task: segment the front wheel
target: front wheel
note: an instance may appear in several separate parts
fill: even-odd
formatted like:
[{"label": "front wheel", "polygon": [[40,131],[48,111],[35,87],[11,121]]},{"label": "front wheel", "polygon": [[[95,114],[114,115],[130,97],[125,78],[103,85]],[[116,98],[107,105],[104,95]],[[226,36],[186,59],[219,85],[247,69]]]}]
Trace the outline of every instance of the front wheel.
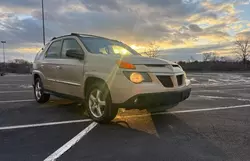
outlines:
[{"label": "front wheel", "polygon": [[50,99],[50,95],[45,93],[44,94],[44,90],[42,82],[40,78],[37,78],[35,81],[34,89],[34,93],[36,101],[39,103],[45,103]]},{"label": "front wheel", "polygon": [[87,92],[86,99],[86,104],[88,112],[88,113],[93,120],[102,123],[107,123],[114,119],[116,116],[118,112],[118,108],[112,106],[112,102],[109,90],[108,89],[103,83],[96,83],[92,85],[91,86]]}]

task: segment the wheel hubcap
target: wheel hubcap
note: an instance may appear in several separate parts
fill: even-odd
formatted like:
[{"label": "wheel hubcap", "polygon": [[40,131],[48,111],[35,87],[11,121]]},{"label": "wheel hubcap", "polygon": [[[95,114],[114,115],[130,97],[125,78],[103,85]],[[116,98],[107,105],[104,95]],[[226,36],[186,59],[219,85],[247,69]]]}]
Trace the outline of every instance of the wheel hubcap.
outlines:
[{"label": "wheel hubcap", "polygon": [[35,94],[37,99],[39,100],[40,99],[42,94],[41,91],[41,87],[40,82],[37,82],[35,88]]},{"label": "wheel hubcap", "polygon": [[105,107],[106,107],[106,102],[104,98],[103,97],[103,93],[98,89],[94,90],[90,93],[88,104],[89,103],[90,112],[96,117],[99,118],[103,116]]}]

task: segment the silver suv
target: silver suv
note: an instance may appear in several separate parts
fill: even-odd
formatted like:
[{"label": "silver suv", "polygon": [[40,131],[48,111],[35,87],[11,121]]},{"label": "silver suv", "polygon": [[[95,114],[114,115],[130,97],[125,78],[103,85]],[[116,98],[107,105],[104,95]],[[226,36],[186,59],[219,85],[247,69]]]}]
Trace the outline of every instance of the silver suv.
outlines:
[{"label": "silver suv", "polygon": [[191,91],[190,82],[186,77],[186,75],[182,68],[177,64],[169,61],[142,56],[125,44],[119,41],[92,35],[71,33],[72,34],[54,38],[37,54],[33,66],[33,82],[35,99],[40,103],[44,103],[48,101],[51,94],[62,97],[80,100],[84,100],[89,116],[94,120],[100,122],[108,122],[115,118],[119,108],[134,109],[146,109],[151,112],[163,111],[176,105],[189,97]]}]

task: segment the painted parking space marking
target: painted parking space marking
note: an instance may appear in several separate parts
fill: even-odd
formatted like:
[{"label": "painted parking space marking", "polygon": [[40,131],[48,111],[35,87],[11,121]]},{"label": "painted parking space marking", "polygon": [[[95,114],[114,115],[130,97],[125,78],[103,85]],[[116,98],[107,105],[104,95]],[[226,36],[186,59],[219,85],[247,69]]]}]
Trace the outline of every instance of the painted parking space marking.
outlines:
[{"label": "painted parking space marking", "polygon": [[227,106],[223,107],[207,108],[200,109],[184,110],[172,111],[164,112],[160,112],[151,114],[135,115],[122,116],[121,118],[130,118],[143,117],[153,115],[160,115],[175,114],[185,113],[200,112],[210,111],[223,110],[232,109],[241,108],[245,108],[250,107],[250,104],[245,104],[243,105]]},{"label": "painted parking space marking", "polygon": [[0,82],[27,82],[27,80],[18,80],[9,79],[5,80],[0,80]]},{"label": "painted parking space marking", "polygon": [[0,86],[18,86],[22,84],[20,84],[0,84]]},{"label": "painted parking space marking", "polygon": [[218,92],[233,91],[241,91],[246,90],[244,91],[250,90],[250,88],[248,87],[247,87],[241,86],[243,87],[238,88],[240,87],[236,88],[225,88],[217,89],[219,88],[213,89],[201,89],[197,88],[192,90],[192,93],[208,92]]},{"label": "painted parking space marking", "polygon": [[0,131],[3,130],[11,130],[18,129],[29,128],[42,127],[47,126],[60,125],[67,124],[76,123],[89,122],[93,121],[90,119],[84,119],[80,120],[74,120],[66,121],[54,122],[42,123],[34,124],[20,125],[10,126],[0,127]]},{"label": "painted parking space marking", "polygon": [[2,103],[13,103],[26,102],[32,102],[36,100],[34,99],[27,99],[25,100],[12,100],[4,101],[0,101],[0,105]]},{"label": "painted parking space marking", "polygon": [[21,90],[19,91],[0,91],[0,94],[13,93],[26,93],[33,92],[33,90]]},{"label": "painted parking space marking", "polygon": [[190,100],[217,100],[215,99],[219,100],[219,99],[223,100],[227,99],[228,100],[234,100],[243,101],[247,101],[249,102],[250,100],[246,98],[232,97],[217,96],[207,95],[193,95],[189,98],[187,99]]},{"label": "painted parking space marking", "polygon": [[53,161],[60,157],[60,156],[68,150],[78,142],[86,135],[95,127],[99,124],[95,122],[94,122],[92,123],[87,127],[79,133],[73,138],[70,140],[57,150],[45,159],[44,161]]}]

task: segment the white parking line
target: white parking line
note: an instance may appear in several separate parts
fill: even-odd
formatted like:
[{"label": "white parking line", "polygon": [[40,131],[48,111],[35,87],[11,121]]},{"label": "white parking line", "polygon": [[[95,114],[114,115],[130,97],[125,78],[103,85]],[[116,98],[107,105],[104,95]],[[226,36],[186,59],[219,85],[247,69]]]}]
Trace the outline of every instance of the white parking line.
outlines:
[{"label": "white parking line", "polygon": [[192,96],[187,99],[190,100],[211,100],[220,99],[224,100],[222,99],[226,100],[224,99],[231,100],[246,101],[248,101],[249,103],[250,100],[246,98],[231,97],[218,96],[204,95],[192,95]]},{"label": "white parking line", "polygon": [[246,105],[242,105],[228,106],[223,107],[207,108],[200,109],[184,110],[172,111],[164,112],[160,112],[151,114],[135,115],[123,116],[120,118],[130,118],[143,117],[153,115],[159,115],[174,114],[185,113],[200,112],[208,111],[223,110],[230,109],[241,108],[250,107],[250,104],[244,104]]},{"label": "white parking line", "polygon": [[33,92],[33,90],[32,90],[22,90],[18,91],[0,91],[0,94],[11,93],[25,93],[28,92],[26,93]]},{"label": "white parking line", "polygon": [[243,88],[225,88],[217,89],[219,88],[213,89],[205,89],[205,90],[197,88],[193,90],[192,89],[192,93],[196,93],[207,92],[217,92],[232,91],[241,91],[246,90],[244,91],[249,90],[250,90],[249,86],[248,88],[243,86],[241,87]]},{"label": "white parking line", "polygon": [[0,86],[11,86],[11,85],[15,86],[19,85],[18,86],[21,84],[0,84]]},{"label": "white parking line", "polygon": [[28,99],[26,100],[10,100],[4,101],[0,101],[0,105],[2,103],[12,103],[25,102],[32,102],[36,100],[34,99]]},{"label": "white parking line", "polygon": [[17,77],[21,76],[22,78],[22,76],[27,77],[33,76],[30,74],[18,74],[20,75],[16,74],[8,74],[3,77]]},{"label": "white parking line", "polygon": [[6,79],[4,80],[0,80],[0,82],[26,82],[31,80],[18,80],[8,79],[10,80]]},{"label": "white parking line", "polygon": [[64,153],[68,150],[78,142],[79,142],[81,138],[82,138],[96,126],[97,124],[98,123],[94,122],[92,123],[78,134],[76,136],[66,143],[61,147],[45,159],[44,161],[54,161],[58,158]]},{"label": "white parking line", "polygon": [[64,121],[56,122],[42,123],[34,124],[20,125],[10,126],[0,127],[0,130],[11,130],[16,129],[31,128],[39,127],[50,126],[57,125],[68,124],[75,123],[90,122],[93,120],[89,119],[83,119],[81,120],[76,120]]},{"label": "white parking line", "polygon": [[236,87],[240,87],[238,86],[243,87],[250,87],[250,84],[248,83],[243,82],[239,83],[225,83],[221,82],[219,83],[210,83],[212,84],[206,83],[194,83],[190,84],[193,85],[191,86],[196,88],[211,87],[224,87],[226,86],[230,88],[231,87],[235,86]]}]

